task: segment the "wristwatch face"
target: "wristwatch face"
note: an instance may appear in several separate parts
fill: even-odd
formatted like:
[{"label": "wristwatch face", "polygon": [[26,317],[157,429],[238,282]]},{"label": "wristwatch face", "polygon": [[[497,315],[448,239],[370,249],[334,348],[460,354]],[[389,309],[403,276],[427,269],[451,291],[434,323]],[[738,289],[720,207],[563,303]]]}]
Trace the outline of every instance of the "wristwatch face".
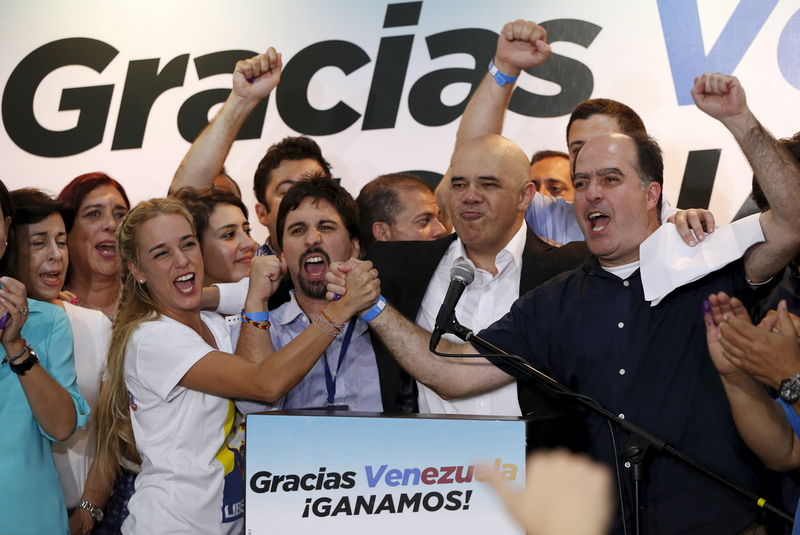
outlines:
[{"label": "wristwatch face", "polygon": [[797,402],[800,397],[800,377],[795,376],[782,380],[779,386],[779,394],[782,400],[790,404]]}]

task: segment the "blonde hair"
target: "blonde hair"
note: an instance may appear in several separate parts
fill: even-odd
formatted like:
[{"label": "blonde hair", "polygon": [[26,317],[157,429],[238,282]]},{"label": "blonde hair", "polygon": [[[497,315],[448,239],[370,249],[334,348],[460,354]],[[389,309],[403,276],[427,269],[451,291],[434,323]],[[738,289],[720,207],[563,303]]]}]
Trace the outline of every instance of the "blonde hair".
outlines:
[{"label": "blonde hair", "polygon": [[125,384],[124,371],[126,348],[132,334],[141,323],[158,318],[156,309],[145,285],[138,283],[128,265],[140,266],[136,240],[138,229],[149,220],[163,214],[183,215],[192,227],[192,217],[179,201],[169,198],[155,198],[138,203],[126,216],[117,229],[116,238],[121,263],[120,276],[120,297],[113,325],[107,360],[107,377],[100,392],[97,405],[97,450],[96,463],[101,475],[109,479],[115,476],[119,469],[119,461],[123,457],[138,461],[130,417],[129,394]]}]

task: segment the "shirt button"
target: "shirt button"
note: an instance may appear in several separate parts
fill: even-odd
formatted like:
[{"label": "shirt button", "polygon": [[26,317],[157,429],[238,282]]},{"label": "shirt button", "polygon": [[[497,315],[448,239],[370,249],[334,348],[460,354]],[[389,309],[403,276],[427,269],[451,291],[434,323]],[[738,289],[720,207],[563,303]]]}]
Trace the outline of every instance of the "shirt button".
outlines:
[{"label": "shirt button", "polygon": [[618,324],[618,328],[622,329],[624,326],[624,322],[619,322]]},{"label": "shirt button", "polygon": [[619,418],[624,420],[625,419],[625,415],[622,413],[621,412],[618,416]]},{"label": "shirt button", "polygon": [[624,368],[623,368],[619,370],[619,375],[625,375],[626,371]]},{"label": "shirt button", "polygon": [[626,287],[630,286],[628,285],[630,284],[628,280],[624,280],[623,283],[624,286]]}]

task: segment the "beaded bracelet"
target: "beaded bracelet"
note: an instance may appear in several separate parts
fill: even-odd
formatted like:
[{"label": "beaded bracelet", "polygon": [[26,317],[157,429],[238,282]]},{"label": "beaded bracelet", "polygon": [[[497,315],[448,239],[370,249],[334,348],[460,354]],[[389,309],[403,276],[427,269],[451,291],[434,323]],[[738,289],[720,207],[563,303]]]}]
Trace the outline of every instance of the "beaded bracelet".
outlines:
[{"label": "beaded bracelet", "polygon": [[24,339],[22,339],[23,344],[23,348],[20,352],[13,356],[9,356],[8,354],[3,358],[2,363],[3,364],[16,360],[23,356],[23,355],[28,348],[27,341]]},{"label": "beaded bracelet", "polygon": [[268,330],[272,323],[268,320],[261,321],[253,319],[246,314],[241,314],[242,320],[245,323],[264,330]]}]

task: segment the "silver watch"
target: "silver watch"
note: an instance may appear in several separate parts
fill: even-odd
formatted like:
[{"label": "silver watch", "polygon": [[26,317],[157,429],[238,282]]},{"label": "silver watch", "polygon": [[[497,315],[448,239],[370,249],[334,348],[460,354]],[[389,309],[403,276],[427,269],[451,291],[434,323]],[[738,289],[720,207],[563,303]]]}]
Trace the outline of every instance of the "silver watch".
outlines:
[{"label": "silver watch", "polygon": [[104,513],[101,507],[99,507],[86,500],[81,500],[78,507],[85,510],[89,512],[93,519],[97,522],[101,522],[104,516]]},{"label": "silver watch", "polygon": [[790,405],[796,403],[800,398],[800,374],[782,380],[779,385],[778,393],[781,399]]}]

